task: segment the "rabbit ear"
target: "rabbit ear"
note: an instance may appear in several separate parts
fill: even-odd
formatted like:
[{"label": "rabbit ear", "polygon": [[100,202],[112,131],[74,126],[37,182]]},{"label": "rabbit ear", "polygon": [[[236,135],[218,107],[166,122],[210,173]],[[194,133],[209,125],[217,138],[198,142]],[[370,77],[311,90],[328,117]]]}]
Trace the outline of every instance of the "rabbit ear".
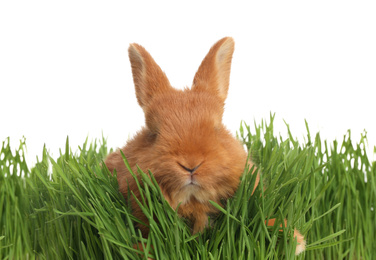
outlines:
[{"label": "rabbit ear", "polygon": [[137,99],[140,106],[145,110],[145,107],[149,105],[151,100],[154,96],[167,91],[171,90],[172,88],[166,75],[156,63],[149,53],[141,46],[135,43],[131,44],[128,50],[130,62],[131,64]]},{"label": "rabbit ear", "polygon": [[202,62],[194,78],[192,89],[200,91],[204,90],[209,91],[215,94],[224,102],[227,96],[229,84],[231,65],[232,57],[234,50],[234,40],[230,37],[225,37],[217,42],[210,50]]}]

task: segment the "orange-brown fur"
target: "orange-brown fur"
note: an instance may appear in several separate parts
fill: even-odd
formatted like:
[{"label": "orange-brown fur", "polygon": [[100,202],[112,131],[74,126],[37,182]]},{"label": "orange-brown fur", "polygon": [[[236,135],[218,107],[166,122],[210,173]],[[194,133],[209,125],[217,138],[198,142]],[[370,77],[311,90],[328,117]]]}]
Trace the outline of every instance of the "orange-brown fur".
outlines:
[{"label": "orange-brown fur", "polygon": [[[234,49],[234,43],[232,38],[223,38],[212,47],[200,66],[194,78],[192,88],[183,90],[179,90],[172,88],[166,76],[150,55],[141,45],[131,44],[129,48],[129,53],[137,99],[145,114],[146,126],[121,149],[128,161],[133,171],[137,173],[137,165],[146,173],[149,169],[153,174],[166,200],[174,209],[181,203],[178,211],[179,215],[190,220],[194,233],[202,231],[207,224],[208,214],[218,212],[208,201],[211,200],[220,203],[220,199],[227,199],[235,193],[247,161],[247,154],[242,145],[225,127],[222,122],[223,109],[228,90],[232,56]],[[116,169],[121,193],[127,198],[128,187],[139,197],[137,185],[124,164],[120,150],[116,150],[107,157],[105,163],[111,172]],[[133,214],[145,223],[149,223],[133,198],[131,198]],[[144,235],[148,234],[148,226],[138,225]],[[195,171],[191,174],[188,170],[196,167]],[[257,176],[257,185],[260,176]]]}]

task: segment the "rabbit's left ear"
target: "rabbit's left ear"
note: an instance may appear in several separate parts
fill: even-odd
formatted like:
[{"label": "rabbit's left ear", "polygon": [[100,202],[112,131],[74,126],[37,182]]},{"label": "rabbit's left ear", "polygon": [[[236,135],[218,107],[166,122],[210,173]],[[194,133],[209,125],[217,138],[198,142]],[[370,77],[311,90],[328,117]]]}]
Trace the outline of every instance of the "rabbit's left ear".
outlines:
[{"label": "rabbit's left ear", "polygon": [[136,96],[139,104],[144,111],[148,106],[153,98],[158,95],[173,90],[166,75],[157,64],[149,53],[140,45],[134,43],[130,45],[129,50],[128,48],[130,63],[131,63],[133,78],[135,86]]},{"label": "rabbit's left ear", "polygon": [[192,90],[199,91],[208,91],[214,94],[220,98],[224,102],[227,96],[229,85],[232,56],[234,51],[234,40],[230,37],[226,37],[216,42],[202,62],[194,78],[193,83]]}]

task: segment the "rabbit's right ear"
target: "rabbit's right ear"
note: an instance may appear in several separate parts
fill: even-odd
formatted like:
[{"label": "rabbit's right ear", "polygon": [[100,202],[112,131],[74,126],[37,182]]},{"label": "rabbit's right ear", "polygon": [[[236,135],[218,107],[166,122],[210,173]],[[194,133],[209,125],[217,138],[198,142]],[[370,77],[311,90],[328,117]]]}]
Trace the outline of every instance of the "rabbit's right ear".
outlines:
[{"label": "rabbit's right ear", "polygon": [[210,92],[214,94],[218,97],[224,102],[227,96],[229,86],[231,65],[232,57],[234,50],[234,40],[230,37],[226,37],[216,42],[213,46],[202,62],[194,78],[192,89],[196,91],[206,91]]},{"label": "rabbit's right ear", "polygon": [[135,84],[136,96],[139,104],[145,112],[145,108],[149,105],[152,98],[157,95],[163,93],[172,89],[172,88],[167,77],[148,52],[140,45],[133,43],[135,44],[130,44],[128,51],[131,65],[134,83]]}]

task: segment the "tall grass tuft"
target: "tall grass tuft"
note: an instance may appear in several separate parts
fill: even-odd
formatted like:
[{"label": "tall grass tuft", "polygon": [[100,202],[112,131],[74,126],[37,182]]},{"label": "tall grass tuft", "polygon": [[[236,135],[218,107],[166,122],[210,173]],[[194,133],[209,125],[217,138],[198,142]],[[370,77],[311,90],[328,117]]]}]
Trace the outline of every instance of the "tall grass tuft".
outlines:
[{"label": "tall grass tuft", "polygon": [[[25,140],[21,141],[18,149],[12,151],[8,138],[3,142],[0,154],[0,259],[146,259],[150,257],[158,259],[371,259],[376,253],[376,218],[375,214],[376,194],[376,163],[369,161],[366,152],[366,136],[362,135],[359,144],[352,144],[350,132],[345,135],[341,143],[335,141],[330,144],[320,139],[320,135],[311,136],[307,125],[307,138],[302,144],[295,140],[288,127],[289,137],[276,136],[273,130],[273,115],[268,122],[263,121],[252,130],[250,126],[242,123],[238,136],[250,151],[250,155],[263,179],[252,196],[256,176],[244,172],[238,189],[234,197],[220,205],[212,203],[221,213],[210,218],[211,227],[201,234],[191,235],[189,226],[164,199],[151,173],[133,172],[142,176],[139,187],[142,195],[139,205],[149,220],[150,235],[144,239],[134,225],[138,220],[133,217],[128,201],[119,193],[117,180],[102,163],[109,151],[105,139],[91,143],[86,140],[77,153],[72,153],[68,137],[65,147],[58,158],[51,158],[44,147],[41,157],[32,169],[27,168],[24,156]],[[307,239],[307,250],[299,256],[294,255],[296,243],[292,235],[294,228],[298,228]],[[274,227],[266,226],[264,221],[271,218],[277,219]],[[283,219],[288,219],[285,227]]]}]

